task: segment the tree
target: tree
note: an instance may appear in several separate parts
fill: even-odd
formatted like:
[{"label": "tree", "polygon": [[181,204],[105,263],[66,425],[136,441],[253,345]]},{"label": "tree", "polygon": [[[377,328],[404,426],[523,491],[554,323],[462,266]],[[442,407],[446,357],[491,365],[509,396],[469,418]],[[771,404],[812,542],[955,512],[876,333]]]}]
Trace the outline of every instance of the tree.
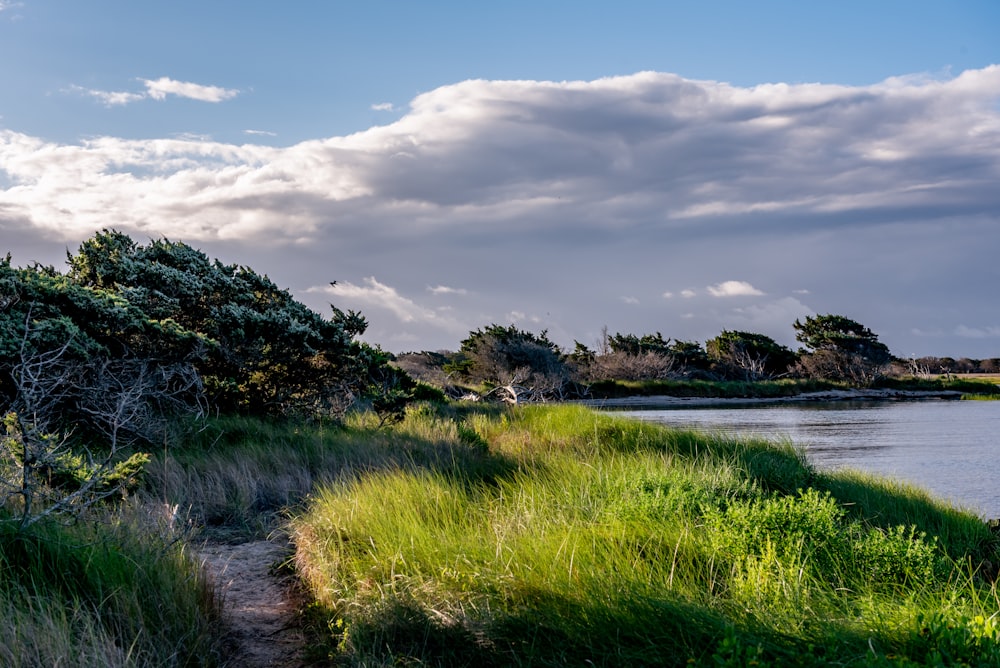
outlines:
[{"label": "tree", "polygon": [[474,382],[481,382],[490,386],[506,400],[515,403],[525,400],[542,400],[561,397],[569,390],[570,380],[565,360],[558,346],[548,339],[546,330],[537,335],[519,329],[513,325],[506,327],[494,324],[474,332],[461,342],[458,358],[446,368],[462,375]]},{"label": "tree", "polygon": [[853,320],[839,315],[806,316],[805,322],[795,321],[796,339],[807,347],[805,353],[800,359],[800,367],[803,372],[812,377],[846,380],[864,385],[868,385],[881,376],[892,358],[887,346],[878,341],[878,337],[868,328]]},{"label": "tree", "polygon": [[[207,345],[204,338],[171,320],[161,321],[151,320],[139,309],[119,296],[105,290],[84,288],[50,267],[13,268],[8,257],[0,266],[0,408],[16,400],[19,390],[15,369],[26,360],[59,351],[60,365],[75,364],[85,366],[98,360],[141,361],[152,368],[192,368],[193,361],[201,356]],[[91,424],[79,406],[84,398],[82,387],[57,394],[60,403],[51,407],[50,414],[78,431]],[[196,405],[202,398],[191,393],[187,398]]]},{"label": "tree", "polygon": [[664,355],[669,355],[673,352],[671,344],[671,340],[663,338],[661,333],[647,334],[640,337],[633,334],[624,334],[618,333],[608,337],[605,331],[606,347],[610,352],[634,355],[642,355],[646,353],[654,353]]},{"label": "tree", "polygon": [[[153,434],[163,428],[169,415],[192,410],[200,393],[200,380],[191,365],[150,365],[147,360],[113,359],[97,354],[87,357],[77,356],[74,344],[78,332],[64,320],[53,323],[32,321],[30,312],[20,345],[12,363],[9,381],[15,392],[3,406],[0,427],[0,506],[12,512],[20,530],[54,514],[75,516],[95,504],[132,488],[149,457],[134,446],[151,442]],[[66,335],[62,343],[53,343],[53,324]],[[77,417],[68,421],[68,413]]]},{"label": "tree", "polygon": [[207,343],[197,365],[212,404],[224,413],[234,411],[256,414],[340,412],[373,387],[370,378],[370,359],[382,359],[354,340],[364,332],[368,324],[358,312],[344,312],[331,305],[332,317],[324,318],[296,300],[268,278],[244,266],[224,264],[183,243],[162,239],[142,246],[120,232],[104,230],[82,244],[77,254],[68,256],[69,278],[79,286],[109,293],[140,310],[152,322],[174,323],[182,330],[195,333]]},{"label": "tree", "polygon": [[776,377],[788,372],[789,368],[796,360],[795,353],[766,335],[739,331],[723,330],[718,336],[707,341],[705,347],[708,356],[726,377],[739,377],[745,380],[752,381]]},{"label": "tree", "polygon": [[672,343],[658,332],[641,336],[618,333],[610,336],[604,327],[597,354],[586,355],[590,352],[584,348],[577,356],[580,375],[589,381],[615,380],[634,381],[663,380],[671,377],[675,374],[676,360],[670,347]]}]

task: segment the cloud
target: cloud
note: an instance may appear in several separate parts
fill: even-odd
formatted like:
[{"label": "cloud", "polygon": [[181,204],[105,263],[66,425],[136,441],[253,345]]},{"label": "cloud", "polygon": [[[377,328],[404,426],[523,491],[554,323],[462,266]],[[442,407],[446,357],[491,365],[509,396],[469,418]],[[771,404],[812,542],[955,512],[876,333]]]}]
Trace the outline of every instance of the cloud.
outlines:
[{"label": "cloud", "polygon": [[142,93],[136,93],[124,91],[105,91],[89,89],[75,85],[69,87],[69,91],[92,97],[96,99],[106,106],[110,107],[117,106],[122,106],[140,100],[145,99],[146,95]]},{"label": "cloud", "polygon": [[[422,306],[412,299],[401,294],[397,289],[377,280],[374,276],[365,278],[362,285],[355,284],[348,281],[339,281],[323,286],[316,286],[306,289],[307,294],[334,296],[354,309],[361,309],[367,313],[373,310],[388,310],[402,323],[411,324],[428,325],[452,333],[469,331],[464,323],[459,323],[452,317],[445,314],[449,309],[433,309]],[[404,336],[399,340],[412,340],[408,336]]]},{"label": "cloud", "polygon": [[640,304],[640,300],[638,298],[629,296],[625,296],[621,298],[624,303],[632,305],[636,305]]},{"label": "cloud", "polygon": [[1000,326],[974,327],[969,327],[963,324],[956,327],[954,331],[955,335],[964,338],[996,338],[1000,337]]},{"label": "cloud", "polygon": [[162,100],[171,95],[201,101],[215,103],[230,99],[238,95],[240,91],[236,89],[228,89],[211,85],[204,85],[174,80],[167,77],[162,77],[155,80],[140,80],[145,84],[148,96],[156,100]]},{"label": "cloud", "polygon": [[259,136],[278,137],[277,133],[269,131],[249,129],[244,130],[244,134]]},{"label": "cloud", "polygon": [[[899,317],[899,341],[920,331],[989,332],[990,324],[972,320],[993,297],[975,286],[993,286],[1000,217],[1000,66],[991,66],[946,79],[898,78],[868,86],[777,84],[743,87],[652,72],[587,81],[463,81],[419,94],[397,120],[348,135],[319,138],[281,147],[186,138],[135,140],[99,136],[70,144],[0,129],[0,229],[5,239],[47,238],[62,246],[111,226],[144,238],[164,236],[243,255],[232,260],[260,265],[300,285],[311,285],[332,267],[357,290],[335,294],[336,298],[379,311],[369,331],[390,335],[448,333],[467,324],[473,329],[517,312],[556,332],[581,340],[595,339],[605,323],[617,331],[658,331],[689,340],[713,336],[734,317],[751,326],[760,313],[727,311],[724,296],[766,297],[755,285],[784,286],[784,294],[804,295],[823,312],[843,313],[882,332],[879,322]],[[143,92],[104,94],[75,88],[109,105],[176,95],[215,103],[240,91],[163,79],[144,81]],[[419,299],[458,293],[440,284],[443,269],[477,299],[464,300],[448,319]],[[761,306],[776,303],[774,319],[799,312],[801,304],[761,299]],[[662,291],[664,285],[712,286],[702,290]],[[717,283],[721,270],[742,280]],[[806,283],[810,292],[791,292]]]},{"label": "cloud", "polygon": [[791,324],[815,313],[814,309],[804,304],[794,297],[785,297],[738,308],[722,316],[722,328],[734,329],[765,334],[786,345],[795,346],[793,330]]},{"label": "cloud", "polygon": [[448,294],[463,295],[469,294],[467,290],[462,288],[455,288],[439,285],[438,286],[428,287],[427,290],[436,295],[444,295]]},{"label": "cloud", "polygon": [[756,296],[764,295],[763,292],[755,288],[749,282],[741,281],[729,280],[707,288],[709,294],[715,297]]},{"label": "cloud", "polygon": [[208,86],[187,82],[177,81],[166,77],[162,77],[156,80],[139,79],[144,83],[146,90],[142,92],[118,91],[106,91],[87,88],[76,85],[71,86],[66,90],[94,98],[109,107],[125,105],[147,99],[162,101],[169,95],[213,103],[221,102],[236,96],[240,91],[236,89],[227,89],[215,86]]},{"label": "cloud", "polygon": [[377,111],[395,111],[394,104],[386,102],[387,103],[379,103],[371,105],[371,109]]}]

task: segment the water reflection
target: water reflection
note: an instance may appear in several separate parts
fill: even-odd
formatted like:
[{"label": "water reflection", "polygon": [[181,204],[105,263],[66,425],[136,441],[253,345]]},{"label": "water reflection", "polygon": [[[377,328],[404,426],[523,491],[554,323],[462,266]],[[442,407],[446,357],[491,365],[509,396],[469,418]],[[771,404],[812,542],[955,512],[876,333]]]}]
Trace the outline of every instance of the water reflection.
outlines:
[{"label": "water reflection", "polygon": [[818,404],[629,410],[620,412],[635,418],[712,432],[789,440],[803,448],[808,460],[820,468],[831,469],[846,467],[886,475],[917,484],[938,496],[986,517],[1000,517],[1000,486],[997,479],[1000,469],[997,458],[1000,441],[1000,402],[939,401],[843,402]]}]

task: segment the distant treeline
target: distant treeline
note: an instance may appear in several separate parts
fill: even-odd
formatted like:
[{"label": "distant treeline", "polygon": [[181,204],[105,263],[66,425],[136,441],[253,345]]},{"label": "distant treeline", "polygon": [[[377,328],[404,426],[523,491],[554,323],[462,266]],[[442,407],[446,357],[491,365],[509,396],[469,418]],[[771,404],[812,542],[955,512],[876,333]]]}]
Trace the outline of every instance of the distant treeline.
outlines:
[{"label": "distant treeline", "polygon": [[967,374],[1000,374],[1000,358],[978,359],[966,358],[938,357],[929,356],[906,360],[898,360],[896,363],[905,367],[906,371],[918,375]]},{"label": "distant treeline", "polygon": [[595,350],[576,341],[573,351],[564,351],[549,339],[545,330],[538,334],[509,326],[493,325],[471,332],[457,351],[407,353],[396,357],[395,363],[412,376],[445,389],[452,396],[494,396],[510,401],[562,399],[585,395],[590,386],[612,382],[699,381],[759,382],[786,378],[841,382],[864,388],[886,378],[972,372],[989,373],[998,368],[998,359],[980,361],[945,358],[902,359],[895,357],[869,328],[845,316],[829,314],[807,317],[792,324],[801,347],[795,351],[765,335],[751,332],[726,330],[704,343],[666,338],[659,331],[652,334],[604,333]]}]

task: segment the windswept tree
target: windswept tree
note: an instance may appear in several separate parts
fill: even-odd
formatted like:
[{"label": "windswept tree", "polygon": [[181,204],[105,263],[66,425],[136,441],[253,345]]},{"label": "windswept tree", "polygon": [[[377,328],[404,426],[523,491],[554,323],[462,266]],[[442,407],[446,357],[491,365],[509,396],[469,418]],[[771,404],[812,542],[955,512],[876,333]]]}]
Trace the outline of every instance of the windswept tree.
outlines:
[{"label": "windswept tree", "polygon": [[705,348],[708,357],[713,361],[715,368],[725,376],[751,381],[773,378],[787,373],[796,360],[795,353],[766,335],[740,331],[723,330],[719,335],[706,341]]},{"label": "windswept tree", "polygon": [[605,328],[597,353],[587,368],[586,374],[589,380],[615,380],[648,381],[687,377],[708,371],[709,363],[704,350],[699,343],[666,338],[659,332],[642,335],[616,333],[610,336]]},{"label": "windswept tree", "polygon": [[120,232],[105,230],[82,244],[77,254],[69,256],[69,279],[81,286],[109,293],[142,311],[152,322],[175,323],[181,329],[195,333],[207,343],[197,365],[211,403],[220,410],[258,414],[309,413],[343,410],[371,387],[372,366],[385,367],[384,353],[355,341],[368,326],[361,314],[332,307],[332,317],[324,318],[296,300],[267,277],[243,266],[224,264],[183,243],[160,239],[143,246]]},{"label": "windswept tree", "polygon": [[518,329],[514,324],[507,327],[494,324],[473,332],[463,341],[455,360],[446,368],[470,381],[487,385],[509,402],[563,398],[571,386],[568,368],[559,347],[547,337],[547,331],[536,334]]},{"label": "windswept tree", "polygon": [[663,338],[662,334],[658,332],[641,336],[618,333],[611,335],[604,327],[596,352],[592,352],[583,345],[578,343],[573,355],[577,365],[579,376],[588,381],[620,380],[629,381],[664,380],[673,376],[677,365],[675,357],[670,347],[671,341]]},{"label": "windswept tree", "polygon": [[[190,359],[202,347],[197,335],[145,320],[136,309],[106,293],[79,287],[49,268],[13,269],[8,258],[0,266],[0,504],[22,529],[45,517],[74,515],[133,486],[147,458],[144,449],[164,437],[171,419],[182,413],[200,412],[205,409],[200,378]],[[159,352],[151,341],[163,342]]]},{"label": "windswept tree", "polygon": [[807,375],[811,377],[850,381],[862,385],[869,385],[883,375],[892,358],[890,351],[870,329],[855,321],[840,315],[806,316],[804,323],[796,320],[793,326],[797,333],[795,338],[807,348],[800,357],[799,368]]}]

